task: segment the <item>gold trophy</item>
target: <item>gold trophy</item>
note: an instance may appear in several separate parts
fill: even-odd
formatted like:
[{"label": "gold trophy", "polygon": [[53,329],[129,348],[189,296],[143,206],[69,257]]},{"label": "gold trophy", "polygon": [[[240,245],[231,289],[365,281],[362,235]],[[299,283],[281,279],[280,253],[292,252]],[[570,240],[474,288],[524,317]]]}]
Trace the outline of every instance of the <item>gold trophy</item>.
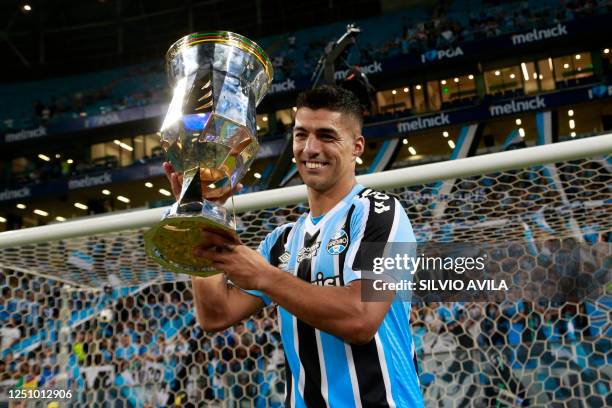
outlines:
[{"label": "gold trophy", "polygon": [[183,174],[182,189],[178,201],[167,210],[160,222],[144,235],[147,255],[170,271],[208,277],[219,272],[205,259],[194,257],[192,248],[202,241],[202,228],[215,230],[222,234],[235,236],[236,225],[233,212],[213,201],[228,194],[239,182],[251,165],[259,148],[256,130],[256,108],[269,89],[273,76],[272,64],[263,50],[253,41],[232,32],[220,31],[207,33],[196,33],[183,37],[171,46],[166,55],[166,70],[174,93],[161,128],[161,145],[175,170]]}]

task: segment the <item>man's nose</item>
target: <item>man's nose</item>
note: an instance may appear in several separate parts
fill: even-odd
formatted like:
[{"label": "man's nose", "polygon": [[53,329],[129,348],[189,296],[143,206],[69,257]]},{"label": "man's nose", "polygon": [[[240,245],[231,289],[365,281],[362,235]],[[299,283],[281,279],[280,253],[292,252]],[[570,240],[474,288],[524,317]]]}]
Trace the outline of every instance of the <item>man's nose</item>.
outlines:
[{"label": "man's nose", "polygon": [[318,140],[316,136],[314,135],[309,135],[307,139],[306,140],[304,148],[304,153],[308,155],[311,155],[319,153],[320,149],[320,145]]}]

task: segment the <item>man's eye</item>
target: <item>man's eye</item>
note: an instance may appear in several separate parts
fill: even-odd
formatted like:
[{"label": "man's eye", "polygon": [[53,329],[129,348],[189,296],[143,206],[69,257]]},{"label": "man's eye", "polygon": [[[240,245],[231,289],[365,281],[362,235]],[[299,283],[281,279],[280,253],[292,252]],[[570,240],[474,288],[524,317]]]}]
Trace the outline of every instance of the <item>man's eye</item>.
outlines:
[{"label": "man's eye", "polygon": [[306,135],[305,133],[296,133],[295,135],[294,133],[294,138],[297,139],[303,139],[307,136]]}]

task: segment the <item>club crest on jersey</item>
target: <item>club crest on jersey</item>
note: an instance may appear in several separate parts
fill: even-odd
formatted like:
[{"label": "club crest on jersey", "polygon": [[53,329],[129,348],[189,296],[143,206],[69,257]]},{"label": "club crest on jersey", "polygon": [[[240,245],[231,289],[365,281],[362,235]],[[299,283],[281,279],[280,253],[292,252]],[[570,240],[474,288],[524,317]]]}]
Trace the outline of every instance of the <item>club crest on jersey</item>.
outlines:
[{"label": "club crest on jersey", "polygon": [[306,259],[310,259],[315,256],[317,255],[318,248],[320,247],[320,242],[316,242],[316,243],[309,247],[304,247],[299,250],[297,256],[297,263],[299,264],[302,260]]},{"label": "club crest on jersey", "polygon": [[349,239],[346,233],[343,229],[341,229],[335,233],[330,240],[327,245],[327,250],[329,254],[334,255],[338,255],[342,253],[347,248]]}]

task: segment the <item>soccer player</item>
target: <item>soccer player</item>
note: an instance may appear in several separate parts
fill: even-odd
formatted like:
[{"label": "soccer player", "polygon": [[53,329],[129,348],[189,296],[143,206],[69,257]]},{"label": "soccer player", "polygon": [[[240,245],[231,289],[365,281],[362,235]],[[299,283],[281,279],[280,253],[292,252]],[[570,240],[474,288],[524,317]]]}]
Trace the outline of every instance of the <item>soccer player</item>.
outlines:
[{"label": "soccer player", "polygon": [[[211,259],[216,267],[226,273],[206,278],[192,277],[195,306],[199,323],[207,331],[223,330],[252,315],[273,302],[278,307],[279,323],[286,359],[286,407],[419,407],[423,405],[414,359],[415,353],[409,327],[410,304],[389,296],[387,301],[367,302],[362,300],[362,286],[372,282],[361,279],[362,254],[369,249],[367,243],[416,242],[407,215],[396,198],[356,184],[355,161],[363,153],[365,141],[361,133],[363,121],[359,101],[352,93],[336,86],[324,86],[303,93],[298,97],[293,138],[293,151],[298,171],[308,190],[309,212],[302,215],[297,222],[279,226],[269,234],[255,251],[237,241],[207,231],[203,233],[204,243],[193,248],[196,255]],[[165,163],[174,192],[180,191],[179,176]]]}]

